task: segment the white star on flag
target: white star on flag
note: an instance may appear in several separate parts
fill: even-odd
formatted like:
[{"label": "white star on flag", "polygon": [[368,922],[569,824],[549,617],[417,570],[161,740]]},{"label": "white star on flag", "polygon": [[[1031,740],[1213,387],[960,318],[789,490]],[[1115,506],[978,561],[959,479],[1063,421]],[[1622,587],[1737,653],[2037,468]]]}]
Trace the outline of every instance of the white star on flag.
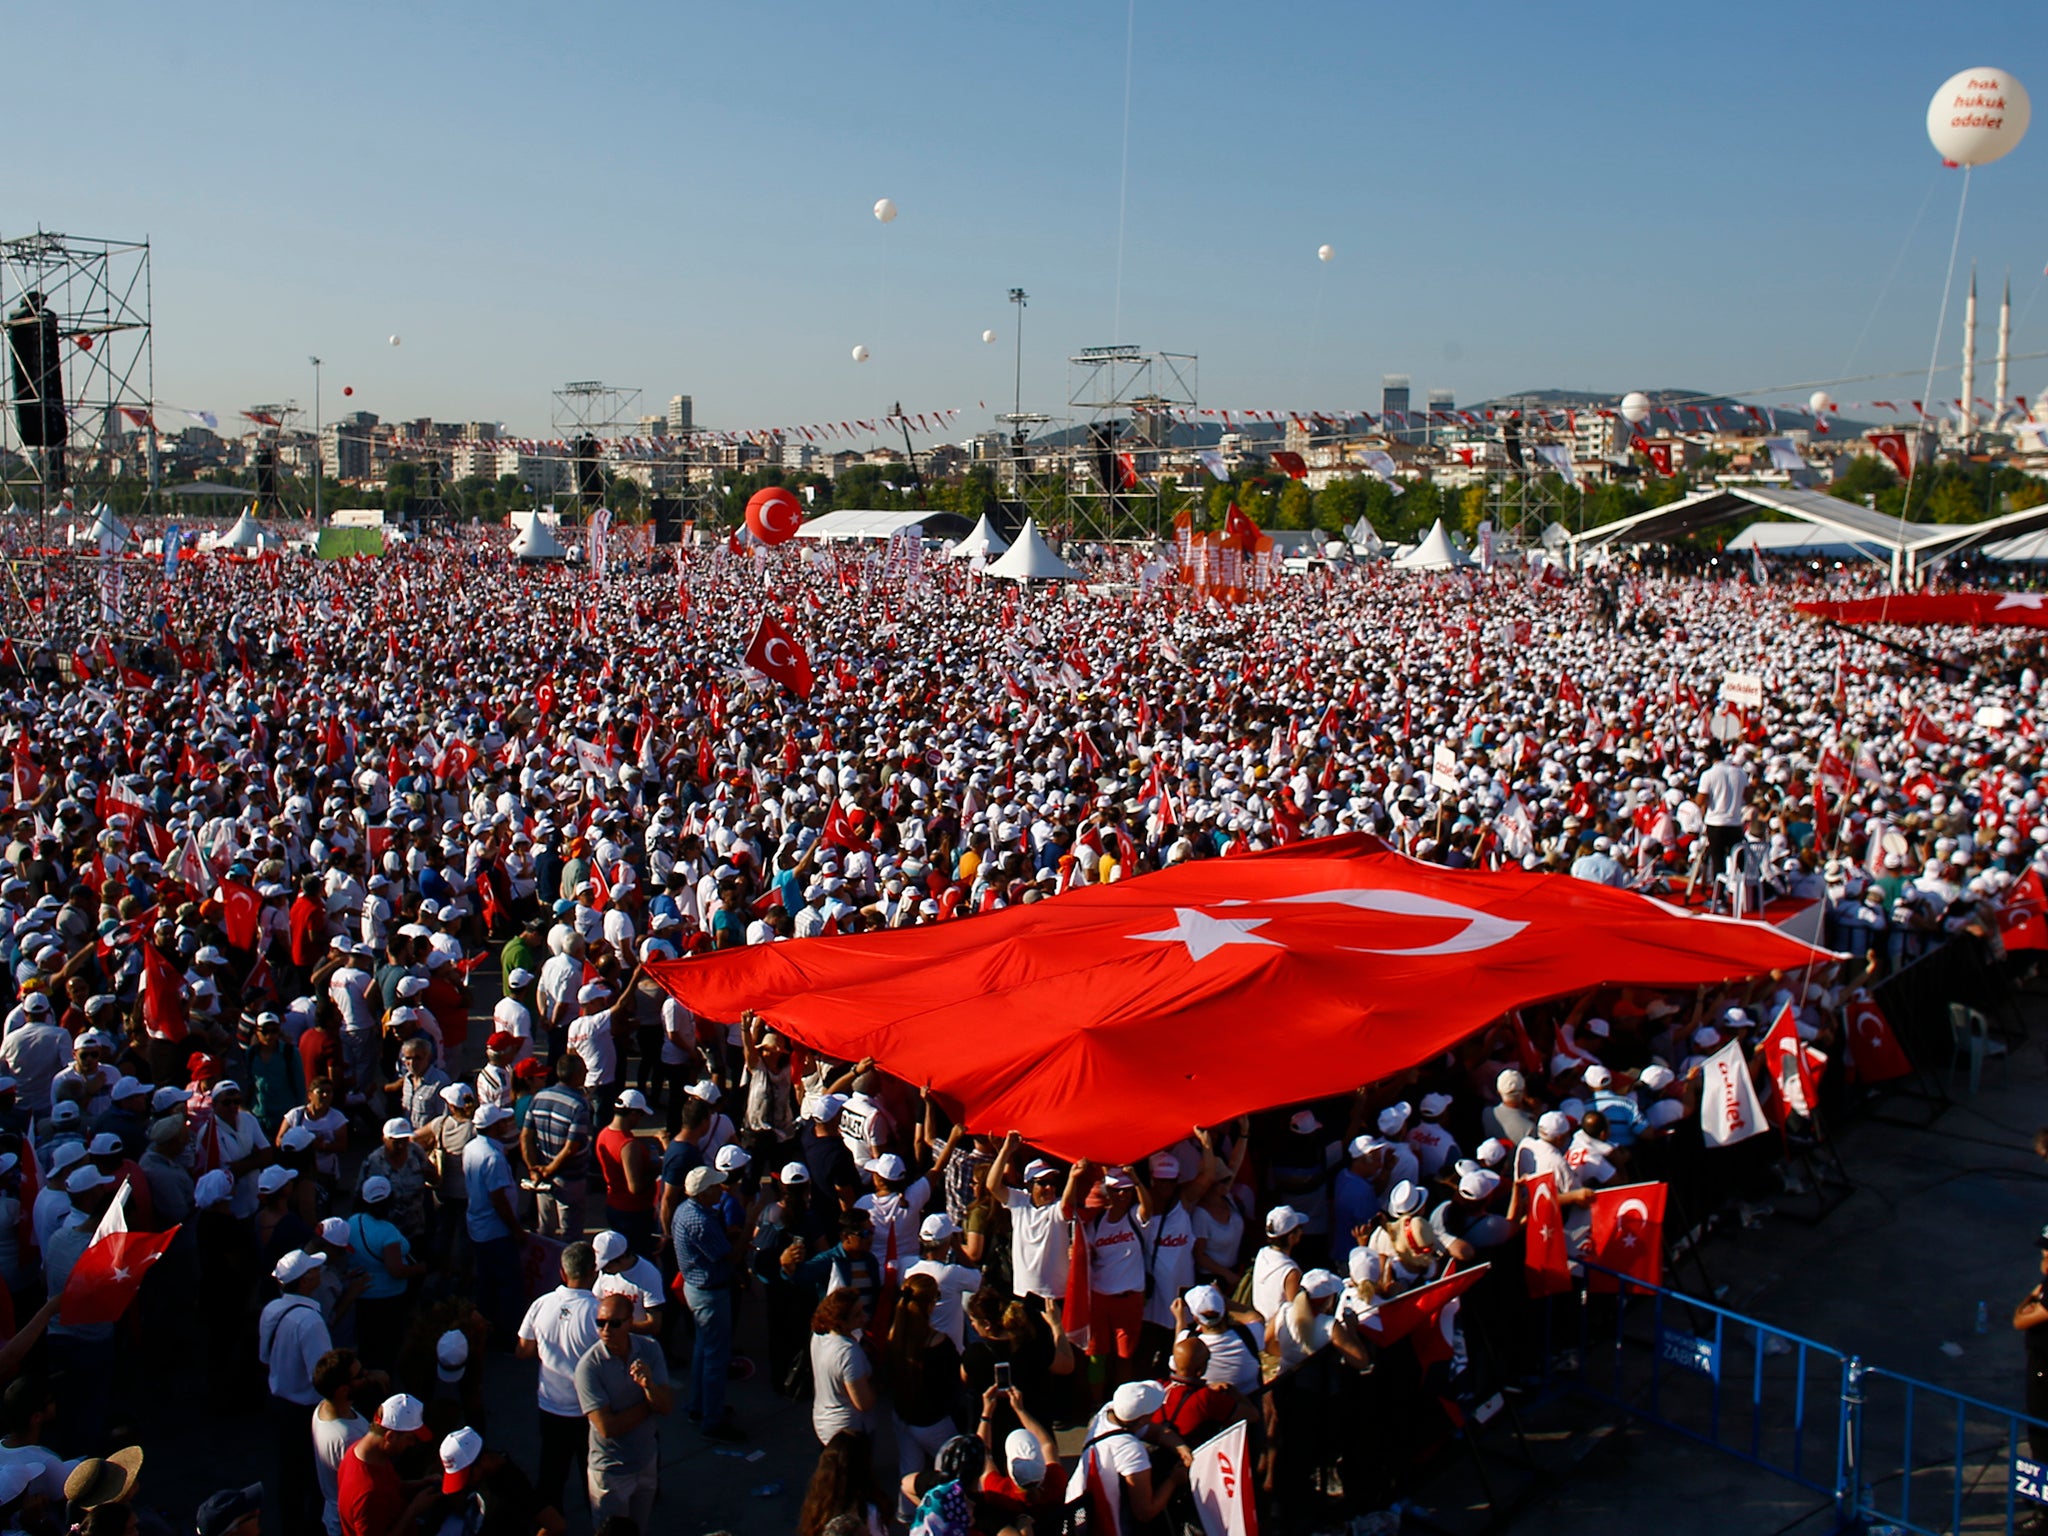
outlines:
[{"label": "white star on flag", "polygon": [[1257,945],[1286,948],[1274,940],[1250,932],[1271,920],[1255,918],[1216,918],[1195,908],[1175,907],[1177,926],[1172,929],[1127,936],[1134,939],[1152,942],[1178,942],[1186,947],[1190,961],[1201,961],[1220,948],[1231,945]]},{"label": "white star on flag", "polygon": [[2003,611],[2014,609],[2041,610],[2048,599],[2048,594],[2038,593],[2013,593],[2002,597],[1993,611]]},{"label": "white star on flag", "polygon": [[112,1271],[112,1278],[117,1282],[124,1282],[130,1278],[130,1271],[124,1267],[118,1267]]}]

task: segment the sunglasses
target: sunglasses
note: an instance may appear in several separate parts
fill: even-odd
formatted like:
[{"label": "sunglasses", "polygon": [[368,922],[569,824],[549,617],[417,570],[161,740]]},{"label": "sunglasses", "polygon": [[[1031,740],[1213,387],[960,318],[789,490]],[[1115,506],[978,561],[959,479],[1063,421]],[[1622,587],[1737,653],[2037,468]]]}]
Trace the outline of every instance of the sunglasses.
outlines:
[{"label": "sunglasses", "polygon": [[628,1327],[631,1318],[624,1316],[608,1318],[600,1318],[596,1321],[601,1329],[619,1327]]}]

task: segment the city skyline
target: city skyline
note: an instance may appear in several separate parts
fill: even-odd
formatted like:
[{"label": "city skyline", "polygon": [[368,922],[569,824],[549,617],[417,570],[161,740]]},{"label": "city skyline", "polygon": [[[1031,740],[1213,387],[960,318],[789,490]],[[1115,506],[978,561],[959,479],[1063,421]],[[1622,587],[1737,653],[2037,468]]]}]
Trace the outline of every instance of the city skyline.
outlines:
[{"label": "city skyline", "polygon": [[[313,399],[308,353],[324,357],[324,411],[503,422],[516,435],[550,433],[549,391],[576,377],[639,388],[644,416],[692,394],[701,425],[743,428],[958,406],[957,438],[1009,407],[1016,363],[1011,287],[1025,288],[1024,406],[1064,416],[1069,352],[1114,341],[1198,355],[1204,405],[1376,410],[1384,372],[1467,401],[1533,387],[1750,389],[1926,366],[1963,173],[1942,169],[1923,133],[1927,97],[1953,69],[1996,64],[2039,91],[2048,65],[2019,5],[1960,6],[1930,48],[1923,13],[1887,2],[1826,35],[1817,70],[1783,66],[1775,35],[1819,9],[1737,15],[1710,30],[1678,14],[1636,14],[1609,36],[1504,7],[1450,39],[1427,17],[1361,6],[1297,5],[1266,48],[1233,44],[1238,9],[1138,4],[1000,12],[913,4],[858,18],[811,5],[697,13],[617,6],[589,19],[537,5],[285,13],[231,5],[191,14],[113,5],[95,112],[78,112],[73,80],[29,74],[12,95],[20,120],[63,122],[60,150],[20,161],[0,205],[0,236],[44,229],[152,240],[158,400],[228,414],[255,400]],[[2036,198],[2048,147],[2033,139],[1974,178],[1959,251],[1992,287],[2013,272],[2015,391],[2032,397],[2048,370]],[[1960,348],[1960,267],[1941,350],[1952,367]],[[886,226],[870,210],[882,196],[901,210]]]}]

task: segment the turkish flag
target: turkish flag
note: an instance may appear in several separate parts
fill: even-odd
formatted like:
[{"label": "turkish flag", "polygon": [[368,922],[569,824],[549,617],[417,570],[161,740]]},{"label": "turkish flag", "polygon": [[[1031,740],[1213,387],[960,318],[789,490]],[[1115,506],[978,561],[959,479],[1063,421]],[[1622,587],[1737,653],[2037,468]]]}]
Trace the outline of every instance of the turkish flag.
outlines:
[{"label": "turkish flag", "polygon": [[830,805],[820,833],[820,839],[824,846],[857,852],[869,851],[869,843],[858,835],[842,802],[834,798]]},{"label": "turkish flag", "polygon": [[1090,1255],[1085,1236],[1086,1220],[1078,1217],[1069,1223],[1071,1231],[1067,1289],[1062,1302],[1061,1330],[1072,1340],[1076,1352],[1087,1352],[1092,1336],[1091,1316],[1092,1302],[1089,1267]]},{"label": "turkish flag", "polygon": [[1281,450],[1275,451],[1270,455],[1272,463],[1291,478],[1298,480],[1306,479],[1307,467],[1302,455],[1294,452]]},{"label": "turkish flag", "polygon": [[1888,597],[1795,603],[1796,610],[1847,624],[1875,623],[1973,625],[2008,625],[2017,627],[2048,628],[2048,594],[2037,592],[1986,591],[1982,592],[1909,593]]},{"label": "turkish flag", "polygon": [[2014,884],[1997,910],[2002,940],[2007,950],[2048,950],[2048,893],[2037,871],[2030,867]]},{"label": "turkish flag", "polygon": [[1641,451],[1647,456],[1658,475],[1667,477],[1672,474],[1673,464],[1672,444],[1665,442],[1651,442],[1645,441],[1638,444]]},{"label": "turkish flag", "polygon": [[1528,1294],[1533,1297],[1562,1293],[1572,1288],[1567,1241],[1553,1174],[1543,1173],[1526,1180],[1529,1207],[1525,1222],[1525,1269]]},{"label": "turkish flag", "polygon": [[804,699],[809,699],[815,685],[815,678],[808,656],[800,644],[773,618],[765,614],[760,618],[743,654],[744,663]]},{"label": "turkish flag", "polygon": [[256,947],[262,899],[253,887],[243,882],[229,879],[222,881],[219,889],[223,910],[223,925],[229,945],[237,950],[250,951]]},{"label": "turkish flag", "polygon": [[[1374,1344],[1384,1348],[1416,1334],[1415,1353],[1423,1366],[1451,1356],[1446,1309],[1488,1272],[1491,1266],[1483,1264],[1471,1269],[1456,1271],[1433,1282],[1387,1299],[1361,1320],[1360,1327]],[[1455,1319],[1455,1308],[1451,1309],[1450,1318]]]},{"label": "turkish flag", "polygon": [[135,1298],[146,1270],[160,1258],[178,1232],[177,1225],[161,1233],[129,1232],[124,1215],[130,1187],[125,1179],[95,1232],[93,1241],[78,1259],[66,1281],[61,1298],[59,1318],[64,1325],[76,1327],[117,1322]]},{"label": "turkish flag", "polygon": [[1844,1009],[1847,1037],[1847,1068],[1852,1079],[1861,1083],[1875,1083],[1909,1075],[1915,1070],[1913,1063],[1887,1022],[1879,1005],[1868,993],[1860,990],[1849,998]]},{"label": "turkish flag", "polygon": [[172,1042],[182,1041],[188,1033],[187,1013],[183,995],[183,979],[153,941],[143,943],[142,1014],[145,1030],[152,1038]]},{"label": "turkish flag", "polygon": [[1223,531],[1224,540],[1242,550],[1254,549],[1262,535],[1256,524],[1232,502],[1229,506]]},{"label": "turkish flag", "polygon": [[[941,924],[738,948],[650,967],[649,974],[702,1017],[733,1018],[749,1006],[815,1053],[852,1061],[871,1055],[891,1074],[930,1087],[974,1135],[1020,1130],[1033,1144],[1066,1156],[1123,1164],[1178,1140],[1189,1123],[1214,1124],[1254,1110],[1348,1092],[1441,1054],[1508,1010],[1596,986],[1693,987],[1810,965],[1828,957],[1772,927],[1691,915],[1648,898],[1559,874],[1451,870],[1398,855],[1374,837],[1352,834],[1168,869],[990,913],[971,924]],[[1287,1052],[1246,1051],[1245,1019],[1285,1020]]]},{"label": "turkish flag", "polygon": [[1909,717],[1905,727],[1904,738],[1907,745],[1945,746],[1950,743],[1948,735],[1921,710],[1916,708]]},{"label": "turkish flag", "polygon": [[1781,1006],[1762,1043],[1765,1062],[1770,1073],[1774,1096],[1773,1124],[1783,1124],[1786,1110],[1810,1116],[1818,1100],[1818,1078],[1816,1068],[1798,1034],[1794,1012],[1789,1003]]},{"label": "turkish flag", "polygon": [[1910,447],[1905,432],[1872,432],[1865,435],[1866,439],[1876,451],[1888,461],[1901,477],[1910,479],[1913,473]]},{"label": "turkish flag", "polygon": [[[1592,1263],[1653,1287],[1662,1285],[1662,1233],[1668,1185],[1658,1182],[1600,1188],[1592,1192],[1589,1208],[1590,1222],[1588,1257]],[[1613,1292],[1621,1288],[1621,1281],[1599,1270],[1588,1270],[1588,1289],[1598,1292]]]}]

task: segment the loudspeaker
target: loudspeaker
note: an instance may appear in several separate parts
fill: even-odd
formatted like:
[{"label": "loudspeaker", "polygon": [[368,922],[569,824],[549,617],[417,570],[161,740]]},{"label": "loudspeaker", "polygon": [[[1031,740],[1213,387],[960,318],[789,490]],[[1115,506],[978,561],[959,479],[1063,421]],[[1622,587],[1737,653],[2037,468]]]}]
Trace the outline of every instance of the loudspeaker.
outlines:
[{"label": "loudspeaker", "polygon": [[576,440],[573,446],[578,497],[586,507],[594,507],[603,501],[604,479],[600,461],[600,445],[597,439],[586,436]]},{"label": "loudspeaker", "polygon": [[1503,425],[1502,432],[1504,450],[1512,467],[1520,471],[1524,466],[1521,430],[1518,422],[1510,420]]},{"label": "loudspeaker", "polygon": [[649,501],[649,509],[654,531],[655,545],[672,545],[681,543],[682,529],[682,503],[677,497],[655,496]]},{"label": "loudspeaker", "polygon": [[1096,472],[1107,498],[1105,522],[1113,528],[1120,519],[1124,506],[1116,445],[1117,425],[1112,422],[1090,426],[1091,455]]},{"label": "loudspeaker", "polygon": [[17,427],[23,446],[38,448],[62,447],[67,437],[58,320],[40,292],[29,291],[20,306],[8,315],[7,326]]},{"label": "loudspeaker", "polygon": [[278,500],[277,465],[277,447],[274,441],[260,438],[254,449],[253,467],[255,472],[257,501],[261,510],[275,512]]}]

